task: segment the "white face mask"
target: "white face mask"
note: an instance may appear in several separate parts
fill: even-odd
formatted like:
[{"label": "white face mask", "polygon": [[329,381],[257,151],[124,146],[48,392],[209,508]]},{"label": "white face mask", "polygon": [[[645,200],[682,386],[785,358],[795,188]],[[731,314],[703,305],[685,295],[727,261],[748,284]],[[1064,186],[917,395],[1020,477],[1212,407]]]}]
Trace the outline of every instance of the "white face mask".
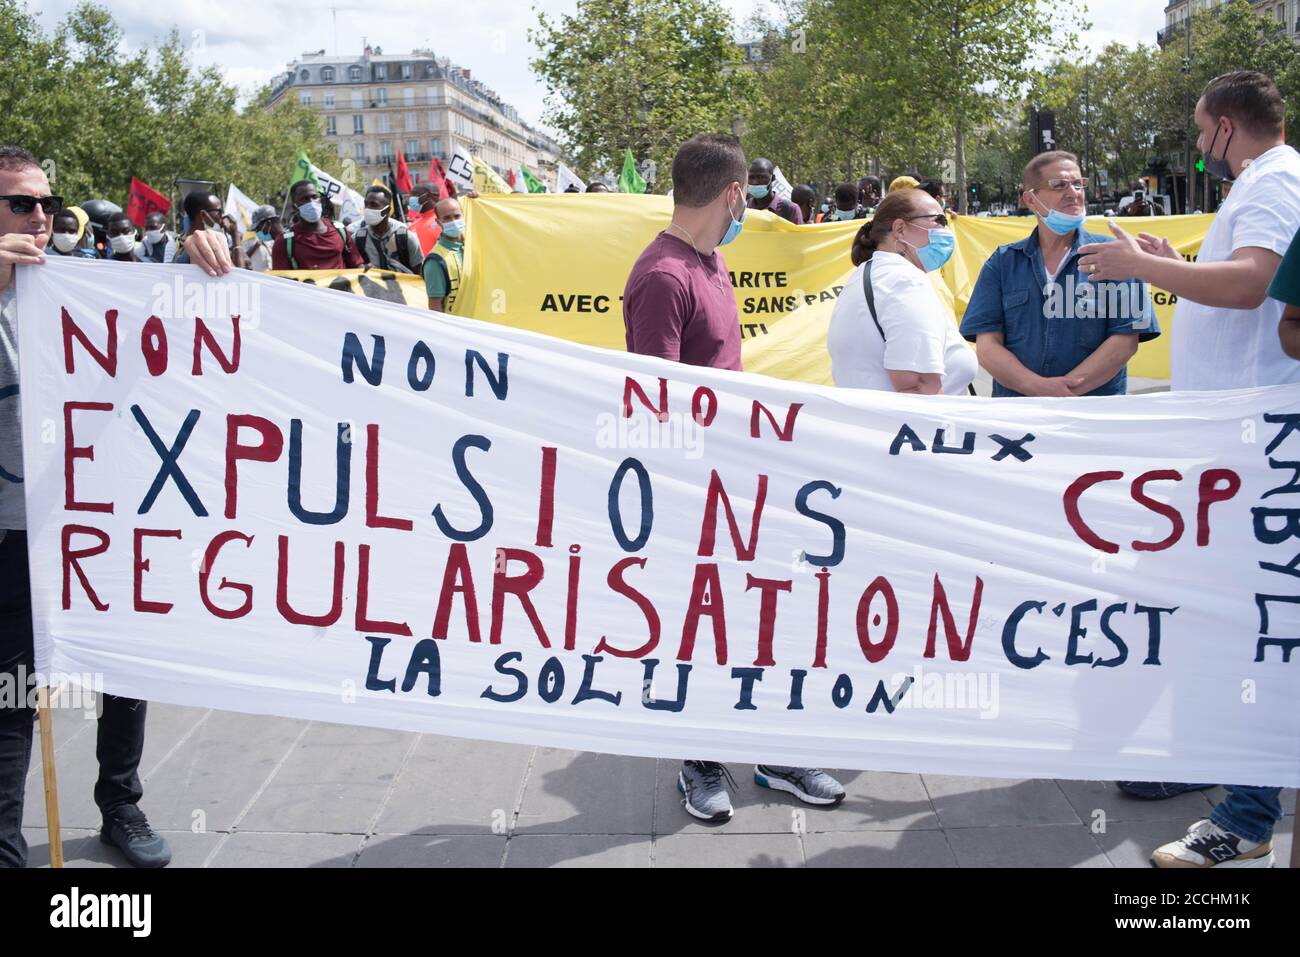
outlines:
[{"label": "white face mask", "polygon": [[68,253],[76,247],[78,237],[74,234],[64,233],[54,233],[52,236],[52,243],[59,252],[64,253]]},{"label": "white face mask", "polygon": [[130,234],[123,234],[110,237],[109,241],[112,249],[115,254],[126,254],[130,252],[135,248],[136,242],[135,237]]},{"label": "white face mask", "polygon": [[163,229],[159,229],[146,231],[144,235],[145,241],[152,245],[162,242],[165,234]]},{"label": "white face mask", "polygon": [[363,217],[366,224],[370,226],[376,226],[386,218],[387,212],[381,209],[364,208],[363,213]]}]

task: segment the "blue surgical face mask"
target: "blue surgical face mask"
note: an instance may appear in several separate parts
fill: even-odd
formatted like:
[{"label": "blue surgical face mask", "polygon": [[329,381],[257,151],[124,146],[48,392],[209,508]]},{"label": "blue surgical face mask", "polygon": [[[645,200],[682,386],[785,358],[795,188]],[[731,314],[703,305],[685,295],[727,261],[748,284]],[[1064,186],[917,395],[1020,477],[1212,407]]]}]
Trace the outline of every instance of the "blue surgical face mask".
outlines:
[{"label": "blue surgical face mask", "polygon": [[418,213],[421,211],[421,204],[418,198],[414,196],[408,197],[408,207],[411,212]]},{"label": "blue surgical face mask", "polygon": [[269,243],[273,241],[273,237],[271,233],[263,231],[259,231],[255,234],[259,240],[265,243]]},{"label": "blue surgical face mask", "polygon": [[1059,235],[1068,235],[1081,227],[1086,219],[1086,213],[1072,215],[1063,213],[1059,210],[1051,209],[1045,217],[1040,217],[1051,231]]},{"label": "blue surgical face mask", "polygon": [[757,200],[765,199],[771,192],[771,185],[749,185],[748,190],[749,196]]},{"label": "blue surgical face mask", "polygon": [[[728,212],[731,219],[731,223],[727,230],[719,241],[718,245],[726,245],[733,241],[741,232],[747,214],[747,210],[742,210],[741,217],[737,220],[729,205]],[[750,188],[752,194],[753,187]]]},{"label": "blue surgical face mask", "polygon": [[463,237],[465,230],[465,224],[463,219],[449,221],[441,224],[442,234],[449,239],[455,239]]},{"label": "blue surgical face mask", "polygon": [[850,220],[854,218],[857,210],[842,210],[837,208],[831,215],[831,219],[838,221]]},{"label": "blue surgical face mask", "polygon": [[955,235],[950,229],[942,228],[927,229],[929,240],[928,245],[921,247],[912,246],[923,269],[928,273],[939,269],[947,263],[955,250]]},{"label": "blue surgical face mask", "polygon": [[308,223],[315,223],[320,221],[323,211],[323,206],[320,200],[316,200],[298,206],[297,210],[301,218]]}]

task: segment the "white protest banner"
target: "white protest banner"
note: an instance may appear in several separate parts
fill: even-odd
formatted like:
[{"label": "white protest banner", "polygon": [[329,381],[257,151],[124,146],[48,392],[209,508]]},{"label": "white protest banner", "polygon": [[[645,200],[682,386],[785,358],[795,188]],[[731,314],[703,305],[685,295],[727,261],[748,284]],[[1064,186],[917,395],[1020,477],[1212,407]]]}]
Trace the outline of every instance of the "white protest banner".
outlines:
[{"label": "white protest banner", "polygon": [[792,186],[783,174],[779,166],[774,169],[772,188],[774,192],[781,198],[789,200],[792,195]]},{"label": "white protest banner", "polygon": [[651,756],[975,775],[1300,784],[1300,585],[1294,572],[1300,517],[1293,462],[1300,458],[1300,385],[1220,394],[997,400],[836,390],[616,353],[448,315],[431,325],[427,312],[243,271],[210,281],[197,268],[52,259],[17,276],[25,482],[36,638],[60,674],[101,674],[108,692],[153,700],[502,741]]},{"label": "white protest banner", "polygon": [[565,193],[570,186],[576,187],[578,192],[586,192],[587,184],[562,162],[559,162],[557,171],[556,193]]},{"label": "white protest banner", "polygon": [[232,218],[239,227],[241,236],[248,233],[252,230],[252,217],[257,208],[256,204],[232,183],[229,186],[224,208],[224,213]]},{"label": "white protest banner", "polygon": [[446,178],[454,184],[458,191],[469,192],[475,189],[474,175],[475,169],[475,162],[470,153],[461,146],[457,146],[447,167]]}]

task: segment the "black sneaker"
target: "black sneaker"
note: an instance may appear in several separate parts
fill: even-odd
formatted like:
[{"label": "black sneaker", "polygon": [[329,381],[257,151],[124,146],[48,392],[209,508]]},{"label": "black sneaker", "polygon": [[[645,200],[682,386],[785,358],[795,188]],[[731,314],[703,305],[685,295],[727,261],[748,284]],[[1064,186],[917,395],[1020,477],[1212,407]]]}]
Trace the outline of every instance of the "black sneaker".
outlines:
[{"label": "black sneaker", "polygon": [[118,848],[132,866],[142,868],[162,868],[171,862],[171,851],[167,840],[150,826],[144,813],[135,805],[123,805],[107,812],[100,837],[102,842]]}]

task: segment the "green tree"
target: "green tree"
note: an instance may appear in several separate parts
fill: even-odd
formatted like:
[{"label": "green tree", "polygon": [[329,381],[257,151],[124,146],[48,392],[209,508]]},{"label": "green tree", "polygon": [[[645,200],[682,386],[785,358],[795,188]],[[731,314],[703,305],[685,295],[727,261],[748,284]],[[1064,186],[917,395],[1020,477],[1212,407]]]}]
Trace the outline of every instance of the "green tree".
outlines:
[{"label": "green tree", "polygon": [[[546,119],[560,132],[579,169],[590,176],[621,168],[624,150],[630,148],[638,160],[650,159],[666,174],[678,145],[696,133],[731,131],[753,86],[753,77],[738,68],[742,57],[732,37],[733,21],[717,0],[579,0],[576,12],[553,21],[541,12],[529,36],[540,52],[530,65],[548,87]],[[661,192],[669,188],[668,175],[659,175],[653,187]]]},{"label": "green tree", "polygon": [[166,194],[177,177],[213,180],[221,191],[231,181],[256,200],[280,191],[299,150],[304,148],[320,167],[337,174],[341,168],[336,149],[325,140],[319,114],[288,99],[267,109],[265,89],[241,110],[238,91],[214,69],[193,66],[191,52],[174,31],[153,48],[124,52],[123,34],[106,8],[84,3],[73,10],[48,36],[16,0],[0,0],[0,53],[6,65],[6,81],[0,85],[0,115],[5,116],[4,139],[30,148],[43,162],[57,192],[73,203],[102,196],[124,206],[132,177],[138,177]]}]

